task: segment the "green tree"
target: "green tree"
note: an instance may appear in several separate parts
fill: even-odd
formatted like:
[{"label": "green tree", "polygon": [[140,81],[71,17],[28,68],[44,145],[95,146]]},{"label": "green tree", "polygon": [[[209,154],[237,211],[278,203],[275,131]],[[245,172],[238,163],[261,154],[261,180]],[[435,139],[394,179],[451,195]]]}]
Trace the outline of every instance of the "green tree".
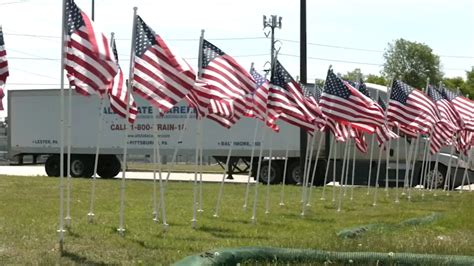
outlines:
[{"label": "green tree", "polygon": [[342,76],[343,79],[353,81],[359,81],[360,79],[364,79],[364,75],[362,73],[360,68],[357,68],[352,71],[350,71],[343,75]]},{"label": "green tree", "polygon": [[473,68],[472,66],[471,71],[466,71],[466,80],[462,86],[460,88],[463,94],[467,94],[468,95],[470,99],[474,99],[474,66]]},{"label": "green tree", "polygon": [[365,81],[365,82],[370,83],[372,83],[386,86],[388,82],[387,81],[383,76],[373,75],[375,74],[370,74],[366,76]]},{"label": "green tree", "polygon": [[426,85],[426,81],[429,76],[431,84],[435,84],[442,80],[443,74],[440,69],[440,61],[439,56],[433,54],[432,50],[428,45],[421,43],[411,42],[402,38],[397,40],[393,43],[389,43],[384,55],[385,60],[383,72],[382,72],[386,79],[390,79],[394,77],[407,83],[412,86],[422,88]]},{"label": "green tree", "polygon": [[462,77],[455,77],[453,78],[443,78],[443,84],[448,88],[452,89],[461,88],[464,86],[465,82]]}]

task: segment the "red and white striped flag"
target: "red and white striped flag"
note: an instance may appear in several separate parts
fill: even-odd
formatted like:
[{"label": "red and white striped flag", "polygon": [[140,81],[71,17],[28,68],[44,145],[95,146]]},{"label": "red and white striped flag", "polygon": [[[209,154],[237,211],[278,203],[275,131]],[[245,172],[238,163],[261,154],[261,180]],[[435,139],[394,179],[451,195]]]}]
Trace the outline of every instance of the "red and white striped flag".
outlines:
[{"label": "red and white striped flag", "polygon": [[80,93],[87,96],[96,93],[102,94],[106,93],[110,83],[116,75],[118,70],[117,65],[111,52],[109,43],[104,34],[96,29],[93,23],[84,12],[79,9],[73,0],[66,0],[66,19],[65,24],[66,50],[65,69],[71,86],[75,86],[76,90]]},{"label": "red and white striped flag", "polygon": [[[204,39],[202,41],[202,53],[200,54],[201,70],[201,76],[199,82],[205,83],[208,95],[203,96],[208,98],[210,103],[209,113],[208,118],[219,116],[227,118],[234,123],[243,116],[244,116],[247,110],[251,108],[250,104],[245,101],[247,99],[246,95],[254,92],[256,88],[256,84],[252,77],[236,60],[208,41]],[[220,108],[212,108],[220,104]]]},{"label": "red and white striped flag", "polygon": [[2,27],[0,25],[0,110],[4,110],[3,103],[3,99],[5,95],[5,92],[4,92],[6,80],[9,75],[8,67],[8,63],[6,55],[5,45],[3,35]]},{"label": "red and white striped flag", "polygon": [[280,119],[291,124],[304,129],[309,132],[313,132],[315,127],[313,123],[316,119],[312,112],[308,108],[307,104],[304,97],[302,89],[299,84],[295,81],[277,59],[273,68],[268,100],[268,108],[277,113],[279,118]]},{"label": "red and white striped flag", "polygon": [[272,109],[267,108],[268,104],[269,91],[270,85],[269,81],[263,76],[258,73],[253,67],[250,72],[256,82],[256,89],[254,93],[249,95],[249,100],[251,103],[250,115],[256,117],[266,123],[266,125],[276,132],[279,132],[279,128],[275,121],[278,119],[278,114]]},{"label": "red and white striped flag", "polygon": [[397,123],[409,130],[416,132],[421,132],[425,134],[430,134],[438,119],[437,120],[436,110],[434,104],[424,93],[400,81],[396,80],[392,85],[387,112],[387,119],[392,123]]},{"label": "red and white striped flag", "polygon": [[459,115],[460,117],[463,128],[470,131],[474,131],[474,101],[471,100],[459,94],[448,89],[443,87],[441,89],[441,93],[445,99],[447,99],[452,105]]},{"label": "red and white striped flag", "polygon": [[[114,38],[111,41],[112,50],[114,54],[118,67],[118,73],[114,78],[108,89],[108,93],[111,108],[115,113],[124,118],[128,117],[127,116],[127,102],[128,96],[127,85],[124,79],[123,73],[118,62],[118,55]],[[130,92],[129,109],[128,111],[129,115],[128,120],[130,123],[134,123],[138,112],[137,107],[132,94]]]},{"label": "red and white striped flag", "polygon": [[161,38],[144,22],[140,16],[137,16],[136,27],[135,46],[133,68],[133,91],[146,100],[152,105],[159,109],[162,113],[166,112],[185,97],[193,87],[195,83],[195,74],[191,67],[183,60],[175,56]]}]

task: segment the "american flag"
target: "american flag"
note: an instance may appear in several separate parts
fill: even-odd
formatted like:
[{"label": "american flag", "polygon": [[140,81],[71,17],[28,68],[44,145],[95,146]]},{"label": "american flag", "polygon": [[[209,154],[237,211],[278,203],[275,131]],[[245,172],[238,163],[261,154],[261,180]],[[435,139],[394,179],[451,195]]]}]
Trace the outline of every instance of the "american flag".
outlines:
[{"label": "american flag", "polygon": [[195,74],[191,67],[184,61],[173,54],[161,37],[154,32],[143,20],[140,16],[137,16],[136,21],[135,49],[134,53],[133,72],[133,91],[157,108],[163,113],[165,113],[187,95],[193,87],[195,83]]},{"label": "american flag", "polygon": [[[118,68],[118,73],[114,78],[108,89],[108,93],[111,108],[115,113],[124,118],[128,117],[127,116],[127,103],[128,95],[126,83],[124,79],[123,73],[118,62],[118,55],[115,42],[115,39],[111,39],[111,44],[112,50],[116,60]],[[138,112],[137,107],[132,94],[130,94],[129,107],[129,122],[134,123]]]},{"label": "american flag", "polygon": [[3,37],[3,33],[1,25],[0,28],[0,110],[4,110],[3,103],[3,99],[5,95],[4,90],[5,83],[7,78],[9,75],[8,67],[8,63],[6,55],[5,45]]},{"label": "american flag", "polygon": [[216,101],[225,101],[223,105],[230,101],[233,105],[233,114],[222,114],[211,108],[209,111],[217,115],[227,117],[233,117],[237,120],[241,118],[251,106],[245,100],[247,94],[252,94],[256,88],[256,84],[252,77],[247,70],[237,63],[236,60],[208,41],[203,39],[202,43],[201,64],[201,73],[200,82],[206,83],[209,95],[207,97]]},{"label": "american flag", "polygon": [[369,98],[364,95],[348,83],[335,75],[332,70],[329,70],[325,84],[324,90],[321,98],[320,105],[325,115],[332,118],[340,123],[345,124],[350,123],[353,128],[370,134],[376,132],[376,127],[385,127],[385,122],[383,110]]},{"label": "american flag", "polygon": [[254,93],[250,94],[251,110],[250,114],[265,122],[268,127],[277,132],[279,132],[279,126],[275,123],[278,118],[278,113],[275,112],[275,110],[267,108],[268,104],[269,91],[270,85],[269,81],[263,76],[258,73],[253,67],[250,71],[250,73],[256,82],[256,89]]},{"label": "american flag", "polygon": [[309,110],[301,88],[299,85],[284,68],[279,61],[276,61],[274,68],[273,68],[268,100],[268,108],[278,113],[280,119],[294,125],[302,128],[310,132],[314,131],[314,122],[316,118],[310,110]]},{"label": "american flag", "polygon": [[107,39],[104,34],[97,30],[86,14],[79,9],[73,0],[66,0],[66,9],[65,34],[67,46],[66,51],[65,69],[71,86],[75,86],[76,90],[83,95],[90,95],[96,93],[105,94],[110,83],[116,75],[118,70]]},{"label": "american flag", "polygon": [[421,132],[425,134],[429,134],[433,128],[437,121],[436,109],[434,104],[424,93],[400,81],[395,80],[392,85],[387,112],[387,117],[389,121],[414,132]]},{"label": "american flag", "polygon": [[458,93],[452,91],[442,86],[441,93],[444,98],[451,102],[451,103],[454,108],[458,113],[462,122],[464,128],[470,131],[474,131],[474,101],[471,100],[464,97]]}]

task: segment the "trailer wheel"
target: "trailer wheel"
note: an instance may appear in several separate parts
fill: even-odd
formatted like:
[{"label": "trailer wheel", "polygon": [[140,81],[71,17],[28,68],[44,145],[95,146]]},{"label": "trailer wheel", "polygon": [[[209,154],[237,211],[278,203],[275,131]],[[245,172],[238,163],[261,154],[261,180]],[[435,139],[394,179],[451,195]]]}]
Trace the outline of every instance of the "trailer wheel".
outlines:
[{"label": "trailer wheel", "polygon": [[54,155],[50,155],[47,159],[45,163],[45,170],[48,176],[53,177],[59,177],[60,173],[60,160],[59,155],[55,154]]},{"label": "trailer wheel", "polygon": [[120,172],[121,168],[121,164],[117,157],[114,155],[103,155],[99,157],[98,167],[97,170],[97,174],[102,178],[108,179],[109,178],[113,178]]},{"label": "trailer wheel", "polygon": [[71,160],[70,166],[71,170],[71,176],[74,177],[91,177],[93,174],[93,163],[89,156],[85,155],[72,155]]},{"label": "trailer wheel", "polygon": [[[277,184],[281,182],[282,178],[282,172],[280,168],[277,163],[278,162],[272,161],[272,163],[270,169],[270,184]],[[268,177],[269,161],[262,162],[262,163],[260,171],[260,181],[265,184],[268,182]]]},{"label": "trailer wheel", "polygon": [[438,168],[436,172],[435,171],[435,165],[433,162],[430,166],[430,169],[426,177],[426,183],[427,187],[432,187],[436,189],[438,188],[442,188],[445,182],[445,180],[447,172],[447,168],[443,165],[438,163]]},{"label": "trailer wheel", "polygon": [[299,161],[295,161],[289,165],[287,172],[287,183],[296,184],[301,184],[302,182],[300,172],[300,168]]}]

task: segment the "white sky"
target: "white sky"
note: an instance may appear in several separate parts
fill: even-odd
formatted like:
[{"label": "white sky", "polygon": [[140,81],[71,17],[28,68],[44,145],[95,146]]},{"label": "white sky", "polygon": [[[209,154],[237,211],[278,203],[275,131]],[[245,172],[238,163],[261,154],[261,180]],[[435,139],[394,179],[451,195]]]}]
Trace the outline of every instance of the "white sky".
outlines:
[{"label": "white sky", "polygon": [[[316,78],[324,79],[328,67],[331,63],[336,72],[344,73],[359,67],[364,74],[380,74],[384,51],[388,43],[400,38],[427,44],[441,57],[442,69],[447,77],[461,76],[465,79],[465,70],[470,70],[474,63],[474,0],[468,0],[416,0],[363,0],[357,1],[339,0],[325,1],[307,0],[308,82]],[[270,59],[270,40],[264,37],[262,15],[277,15],[283,17],[281,29],[276,29],[276,39],[281,39],[281,55],[279,59],[293,76],[299,75],[299,0],[239,0],[164,1],[148,0],[95,0],[95,20],[98,27],[105,33],[115,32],[120,60],[123,70],[128,73],[133,7],[138,6],[138,13],[151,28],[165,40],[175,54],[185,58],[193,67],[197,67],[198,41],[201,29],[205,29],[205,38],[239,61],[246,68],[254,61],[258,70]],[[7,90],[49,88],[58,88],[60,81],[60,45],[62,0],[0,0],[0,23],[3,27],[5,42],[9,60],[10,74],[6,86]],[[77,5],[90,16],[92,0],[76,0]],[[366,51],[329,47],[325,45],[370,50]],[[5,112],[0,112],[0,116],[5,116]]]}]

